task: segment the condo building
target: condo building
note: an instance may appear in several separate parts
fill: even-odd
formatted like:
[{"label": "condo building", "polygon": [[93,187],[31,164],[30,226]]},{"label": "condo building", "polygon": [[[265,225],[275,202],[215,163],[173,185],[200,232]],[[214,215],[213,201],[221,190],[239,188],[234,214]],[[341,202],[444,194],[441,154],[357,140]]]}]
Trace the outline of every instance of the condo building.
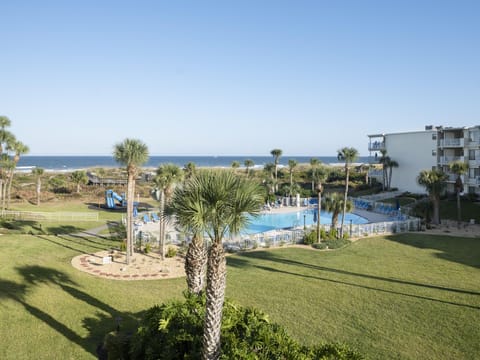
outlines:
[{"label": "condo building", "polygon": [[[386,151],[386,155],[396,162],[399,166],[392,169],[391,187],[414,193],[426,193],[425,188],[417,184],[417,177],[422,170],[429,170],[435,168],[441,169],[449,176],[447,182],[447,192],[455,192],[454,185],[457,176],[449,171],[449,164],[455,161],[461,161],[467,163],[468,171],[462,178],[465,193],[480,194],[480,125],[470,127],[460,127],[426,126],[424,130],[418,131],[384,134],[376,134],[368,135],[369,139],[368,147],[370,161],[373,165],[380,159],[382,150]],[[382,171],[374,170],[370,172],[370,176],[380,182],[384,181]]]}]

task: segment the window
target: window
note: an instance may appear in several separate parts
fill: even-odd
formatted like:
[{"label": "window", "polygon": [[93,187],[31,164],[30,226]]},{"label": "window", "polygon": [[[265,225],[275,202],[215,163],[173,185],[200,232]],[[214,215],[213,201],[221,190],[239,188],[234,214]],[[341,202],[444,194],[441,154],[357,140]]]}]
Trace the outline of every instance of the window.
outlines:
[{"label": "window", "polygon": [[436,150],[432,150],[432,156],[436,156],[437,155],[437,151]]},{"label": "window", "polygon": [[475,150],[469,150],[469,160],[475,160]]},{"label": "window", "polygon": [[437,140],[437,135],[438,134],[434,133],[432,135],[432,140]]}]

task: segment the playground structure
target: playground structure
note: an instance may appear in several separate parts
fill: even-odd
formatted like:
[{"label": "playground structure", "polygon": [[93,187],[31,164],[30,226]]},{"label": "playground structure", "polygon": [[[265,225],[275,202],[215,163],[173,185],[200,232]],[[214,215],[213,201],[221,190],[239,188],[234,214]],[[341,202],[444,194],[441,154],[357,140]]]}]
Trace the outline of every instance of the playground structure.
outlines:
[{"label": "playground structure", "polygon": [[127,201],[126,197],[124,193],[122,194],[123,196],[118,195],[117,193],[110,189],[105,191],[105,204],[108,209],[115,209],[118,207],[126,207],[127,203]]}]

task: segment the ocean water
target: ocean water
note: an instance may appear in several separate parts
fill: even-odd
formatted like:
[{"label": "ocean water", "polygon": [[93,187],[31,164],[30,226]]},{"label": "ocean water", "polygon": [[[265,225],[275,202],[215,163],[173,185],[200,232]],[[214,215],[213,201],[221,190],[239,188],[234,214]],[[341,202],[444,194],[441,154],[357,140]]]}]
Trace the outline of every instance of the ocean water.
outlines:
[{"label": "ocean water", "polygon": [[[22,156],[17,165],[17,169],[21,171],[28,171],[35,167],[39,167],[49,171],[68,171],[101,167],[106,168],[121,167],[112,156]],[[250,158],[254,163],[256,168],[262,168],[265,164],[273,162],[273,156],[150,156],[148,162],[142,167],[147,168],[156,168],[160,165],[168,163],[172,163],[182,167],[189,162],[193,162],[198,167],[230,167],[233,161],[238,161],[242,167],[245,160]],[[279,162],[281,166],[288,166],[288,160],[293,159],[300,163],[309,163],[310,159],[314,157],[326,164],[340,163],[336,156],[288,156],[286,155],[281,157]],[[357,162],[364,163],[368,162],[368,157],[359,157]]]}]

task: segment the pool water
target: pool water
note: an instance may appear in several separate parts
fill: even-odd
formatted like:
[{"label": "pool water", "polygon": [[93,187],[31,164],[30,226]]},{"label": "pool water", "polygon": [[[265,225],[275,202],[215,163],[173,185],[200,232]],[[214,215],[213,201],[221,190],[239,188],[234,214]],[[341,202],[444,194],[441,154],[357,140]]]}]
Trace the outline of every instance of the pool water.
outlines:
[{"label": "pool water", "polygon": [[[282,213],[278,214],[270,213],[264,213],[256,217],[251,217],[250,223],[242,233],[247,234],[254,234],[273,230],[299,227],[303,227],[305,220],[305,225],[308,226],[315,224],[314,217],[315,210],[311,209],[296,212]],[[349,224],[351,220],[353,224],[363,224],[368,222],[368,220],[355,214],[346,213],[344,224]],[[321,224],[331,224],[331,214],[322,210],[320,219]],[[338,220],[340,225],[342,213],[340,214]]]}]

